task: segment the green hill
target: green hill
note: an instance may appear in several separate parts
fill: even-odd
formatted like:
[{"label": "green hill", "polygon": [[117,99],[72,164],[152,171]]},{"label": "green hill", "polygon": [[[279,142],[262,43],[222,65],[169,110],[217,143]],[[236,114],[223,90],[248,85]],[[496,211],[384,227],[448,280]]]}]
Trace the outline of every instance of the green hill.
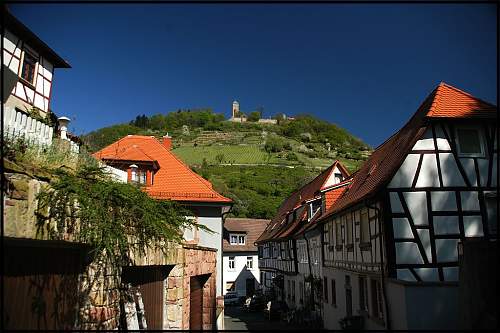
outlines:
[{"label": "green hill", "polygon": [[223,115],[214,113],[209,108],[196,110],[183,110],[149,117],[139,116],[128,124],[120,124],[100,129],[83,136],[83,140],[91,151],[96,151],[128,134],[151,135],[161,137],[168,133],[173,139],[173,152],[194,170],[212,182],[215,189],[234,200],[233,215],[241,217],[271,218],[282,200],[298,187],[314,177],[336,159],[342,161],[351,172],[356,171],[370,153],[372,149],[360,140],[338,126],[308,115],[299,115],[293,121],[280,119],[278,124],[262,124],[254,122],[236,123],[225,121]]}]

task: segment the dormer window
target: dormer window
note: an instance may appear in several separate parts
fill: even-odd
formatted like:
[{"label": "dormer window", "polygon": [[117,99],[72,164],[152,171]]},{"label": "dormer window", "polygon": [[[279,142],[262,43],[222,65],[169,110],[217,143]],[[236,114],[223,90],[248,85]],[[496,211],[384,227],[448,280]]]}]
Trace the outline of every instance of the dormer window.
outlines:
[{"label": "dormer window", "polygon": [[133,164],[129,166],[129,167],[131,171],[131,181],[137,183],[146,185],[147,183],[147,171],[145,170],[139,169],[139,167],[137,165]]},{"label": "dormer window", "polygon": [[245,245],[246,241],[246,235],[240,234],[231,234],[230,237],[230,244],[233,245]]},{"label": "dormer window", "polygon": [[34,83],[35,71],[35,69],[37,61],[36,57],[29,53],[29,52],[25,51],[24,54],[23,66],[22,68],[21,77],[28,82],[32,84]]},{"label": "dormer window", "polygon": [[336,173],[334,174],[335,180],[336,185],[337,183],[341,183],[343,180],[343,175],[340,173]]}]

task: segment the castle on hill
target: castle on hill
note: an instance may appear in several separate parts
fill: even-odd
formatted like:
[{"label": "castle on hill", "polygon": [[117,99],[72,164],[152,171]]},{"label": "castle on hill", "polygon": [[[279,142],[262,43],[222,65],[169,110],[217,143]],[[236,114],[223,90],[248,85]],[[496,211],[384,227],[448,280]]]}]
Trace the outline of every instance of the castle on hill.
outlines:
[{"label": "castle on hill", "polygon": [[[232,104],[232,115],[229,121],[236,122],[245,122],[247,121],[247,117],[244,113],[240,111],[239,102],[235,100]],[[266,118],[262,118],[258,120],[258,123],[271,124],[277,124],[277,120],[276,119]]]}]

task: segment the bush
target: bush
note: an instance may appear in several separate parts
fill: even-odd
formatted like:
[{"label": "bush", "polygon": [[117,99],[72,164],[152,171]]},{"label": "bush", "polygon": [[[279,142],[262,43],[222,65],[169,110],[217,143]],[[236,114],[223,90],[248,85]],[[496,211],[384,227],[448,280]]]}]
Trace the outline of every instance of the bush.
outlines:
[{"label": "bush", "polygon": [[249,121],[253,122],[257,122],[260,118],[260,113],[258,111],[254,111],[250,113],[247,119]]},{"label": "bush", "polygon": [[277,137],[273,136],[268,136],[268,138],[264,146],[264,150],[268,153],[272,153],[281,152],[284,148],[284,141],[281,139]]},{"label": "bush", "polygon": [[286,159],[290,161],[298,161],[298,157],[295,153],[291,152],[286,155]]}]

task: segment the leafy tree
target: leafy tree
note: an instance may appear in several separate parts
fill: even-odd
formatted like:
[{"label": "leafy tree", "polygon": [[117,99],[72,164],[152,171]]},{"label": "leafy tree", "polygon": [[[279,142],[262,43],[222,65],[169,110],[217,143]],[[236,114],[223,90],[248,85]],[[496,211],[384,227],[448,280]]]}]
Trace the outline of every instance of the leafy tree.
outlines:
[{"label": "leafy tree", "polygon": [[247,119],[249,121],[253,122],[257,122],[261,117],[260,113],[258,111],[254,111],[250,113]]}]

